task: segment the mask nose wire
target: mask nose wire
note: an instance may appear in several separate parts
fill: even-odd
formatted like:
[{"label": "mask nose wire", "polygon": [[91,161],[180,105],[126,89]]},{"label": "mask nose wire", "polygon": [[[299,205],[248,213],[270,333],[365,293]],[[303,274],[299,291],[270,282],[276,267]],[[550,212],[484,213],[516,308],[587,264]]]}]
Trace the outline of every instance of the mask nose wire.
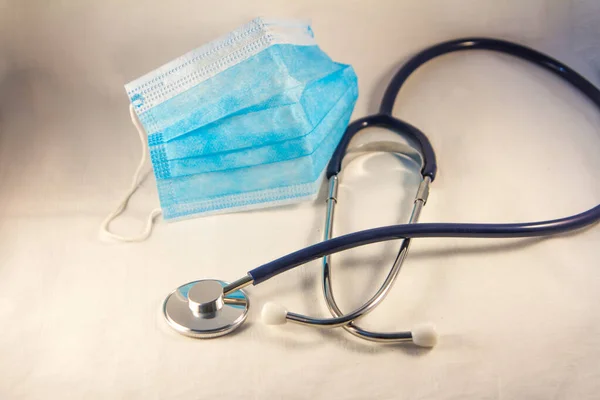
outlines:
[{"label": "mask nose wire", "polygon": [[138,242],[145,241],[151,234],[155,218],[162,214],[162,210],[159,208],[153,209],[148,216],[145,227],[141,233],[135,236],[125,236],[115,233],[110,230],[110,223],[123,213],[127,206],[130,199],[140,186],[140,176],[148,158],[148,152],[145,139],[146,135],[142,126],[135,112],[132,104],[130,104],[129,109],[131,120],[138,133],[141,145],[142,153],[139,163],[133,175],[130,187],[123,198],[115,209],[105,218],[100,227],[100,236],[123,242]]}]

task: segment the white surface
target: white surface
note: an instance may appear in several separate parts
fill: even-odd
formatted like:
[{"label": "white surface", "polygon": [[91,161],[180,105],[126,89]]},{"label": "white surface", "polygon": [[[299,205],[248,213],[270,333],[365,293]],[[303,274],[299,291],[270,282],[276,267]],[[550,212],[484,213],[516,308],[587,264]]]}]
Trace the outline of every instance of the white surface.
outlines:
[{"label": "white surface", "polygon": [[[206,276],[234,280],[249,269],[322,238],[323,203],[159,224],[149,241],[139,244],[105,244],[97,240],[98,225],[126,189],[139,156],[138,140],[129,120],[123,84],[260,14],[277,17],[311,17],[320,44],[334,59],[355,65],[361,92],[354,117],[374,111],[393,70],[416,51],[439,40],[468,35],[500,36],[534,46],[566,61],[593,79],[598,78],[598,19],[592,3],[555,1],[390,1],[373,8],[366,1],[254,2],[160,1],[142,4],[114,0],[103,2],[0,2],[0,110],[0,399],[101,399],[279,398],[592,399],[600,393],[600,271],[598,226],[573,235],[541,240],[416,240],[397,285],[383,305],[364,320],[363,325],[384,330],[405,329],[427,320],[437,324],[441,342],[432,351],[363,343],[340,330],[320,331],[290,324],[274,329],[260,323],[260,309],[267,300],[281,303],[292,311],[327,316],[320,292],[318,261],[249,289],[252,304],[246,328],[231,336],[202,342],[174,334],[160,318],[162,298],[180,284]],[[501,55],[464,53],[433,62],[415,75],[401,94],[395,113],[429,134],[438,153],[440,170],[422,221],[510,222],[560,217],[589,208],[600,200],[600,113],[574,91],[542,71]],[[352,162],[343,174],[335,235],[405,220],[417,182],[393,156],[371,155]],[[342,309],[351,310],[374,291],[391,264],[397,244],[389,242],[333,256],[334,286]],[[124,233],[136,233],[157,201],[153,180],[149,178],[115,228]]]},{"label": "white surface", "polygon": [[286,323],[287,310],[282,306],[278,304],[271,302],[267,302],[263,307],[261,313],[262,320],[265,324],[270,325],[281,325]]}]

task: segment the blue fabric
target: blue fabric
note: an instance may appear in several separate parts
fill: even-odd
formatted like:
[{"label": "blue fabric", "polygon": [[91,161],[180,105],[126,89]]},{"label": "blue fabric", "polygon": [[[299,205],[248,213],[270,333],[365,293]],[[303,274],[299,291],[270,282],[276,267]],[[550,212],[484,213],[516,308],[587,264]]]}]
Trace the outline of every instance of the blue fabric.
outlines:
[{"label": "blue fabric", "polygon": [[334,62],[316,46],[287,45],[274,45],[254,56],[222,72],[215,76],[139,115],[141,121],[148,135],[161,134],[161,141],[165,142],[223,118],[241,113],[245,114],[296,102],[304,87],[307,83],[343,68],[343,65]]},{"label": "blue fabric", "polygon": [[245,209],[260,203],[265,205],[274,204],[296,198],[313,198],[317,193],[321,183],[319,179],[342,136],[350,119],[357,94],[357,87],[351,89],[353,100],[349,104],[345,103],[326,116],[317,128],[327,133],[326,138],[312,154],[291,160],[253,166],[168,179],[157,180],[159,195],[164,217],[169,220],[195,214],[220,211],[224,209]]},{"label": "blue fabric", "polygon": [[[249,140],[269,142],[273,139],[274,143],[261,146],[249,146],[241,150],[214,153],[207,156],[167,159],[167,151],[174,150],[173,144],[177,139],[164,145],[150,146],[150,152],[156,177],[161,179],[263,164],[292,159],[312,154],[330,132],[317,125],[330,113],[340,113],[356,100],[356,78],[351,68],[347,67],[337,73],[328,76],[326,80],[330,87],[324,82],[319,89],[322,95],[321,107],[309,114],[310,107],[318,108],[302,98],[300,102],[293,105],[269,110],[262,122],[253,114],[236,117],[236,124],[226,120],[217,126],[247,125],[249,129],[260,126],[264,129],[269,129],[269,132],[261,132]],[[236,135],[244,137],[243,131],[239,126],[235,126],[232,130]],[[195,148],[191,145],[174,148],[180,150],[184,153]],[[280,140],[283,135],[293,133],[292,139]],[[286,113],[293,107],[297,108],[298,112]],[[192,137],[199,141],[208,135]],[[311,115],[315,122],[308,121]]]}]

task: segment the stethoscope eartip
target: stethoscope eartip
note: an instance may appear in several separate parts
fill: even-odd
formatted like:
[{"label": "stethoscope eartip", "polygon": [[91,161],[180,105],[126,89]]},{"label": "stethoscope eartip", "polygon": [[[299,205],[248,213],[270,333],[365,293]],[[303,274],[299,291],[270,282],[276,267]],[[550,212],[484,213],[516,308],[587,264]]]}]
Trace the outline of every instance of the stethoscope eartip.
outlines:
[{"label": "stethoscope eartip", "polygon": [[430,323],[428,323],[416,327],[416,328],[411,331],[412,336],[412,340],[415,345],[422,347],[426,347],[430,348],[435,346],[438,341],[438,335],[434,325]]},{"label": "stethoscope eartip", "polygon": [[287,321],[286,317],[288,312],[286,308],[276,303],[268,302],[263,307],[261,313],[261,317],[263,322],[267,325],[281,325],[286,323]]}]

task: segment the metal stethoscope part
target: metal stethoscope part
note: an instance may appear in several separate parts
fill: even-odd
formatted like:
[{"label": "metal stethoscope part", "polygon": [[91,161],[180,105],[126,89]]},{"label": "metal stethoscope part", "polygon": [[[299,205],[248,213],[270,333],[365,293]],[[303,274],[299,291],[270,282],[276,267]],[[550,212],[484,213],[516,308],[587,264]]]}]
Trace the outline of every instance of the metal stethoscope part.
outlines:
[{"label": "metal stethoscope part", "polygon": [[[333,316],[339,318],[349,319],[347,324],[342,325],[345,330],[353,335],[366,340],[377,342],[390,343],[405,342],[414,340],[412,332],[404,332],[384,333],[369,331],[359,327],[354,323],[355,319],[365,315],[381,303],[395,282],[408,252],[410,244],[410,239],[403,239],[393,265],[380,288],[371,299],[364,304],[361,308],[350,314],[345,316],[335,301],[332,286],[331,259],[329,254],[323,258],[322,283],[323,294],[329,309]],[[419,152],[412,154],[398,143],[390,142],[379,142],[361,146],[352,151],[385,151],[407,156],[418,163],[421,170],[424,164]],[[324,240],[331,240],[335,211],[335,207],[338,202],[337,194],[338,184],[338,174],[330,177],[329,182],[330,186],[324,235]],[[421,182],[415,198],[412,212],[408,224],[417,223],[422,209],[426,203],[429,191],[430,177],[426,176]],[[433,327],[424,326],[419,328],[419,332],[427,332],[428,344],[433,345],[436,337]],[[418,344],[423,344],[423,334],[416,334]]]},{"label": "metal stethoscope part", "polygon": [[[214,280],[201,280],[181,286],[166,298],[163,309],[166,320],[177,331],[188,336],[206,338],[221,336],[234,330],[246,319],[249,301],[242,289],[250,284],[257,285],[281,273],[313,260],[323,258],[323,293],[333,318],[318,319],[290,312],[280,306],[269,303],[262,310],[263,320],[270,325],[289,322],[326,328],[341,327],[357,337],[371,341],[389,343],[412,342],[420,346],[430,347],[436,344],[436,332],[428,325],[409,332],[381,333],[368,331],[356,325],[355,321],[372,310],[383,301],[396,279],[407,254],[411,238],[469,237],[474,238],[516,238],[554,235],[580,229],[600,221],[600,205],[578,214],[553,220],[505,224],[417,223],[421,211],[427,200],[430,184],[435,178],[437,167],[435,153],[428,139],[419,129],[391,115],[395,100],[402,85],[417,68],[432,59],[448,53],[465,50],[491,50],[511,55],[531,62],[551,72],[572,85],[600,108],[600,91],[574,70],[554,59],[529,48],[501,40],[481,38],[467,38],[441,43],[425,50],[410,59],[394,76],[384,94],[379,113],[350,123],[327,168],[329,191],[324,241],[297,251],[253,269],[241,278],[229,284]],[[415,145],[417,149],[394,142],[369,143],[349,152],[364,151],[383,151],[396,153],[417,162],[421,168],[422,181],[418,189],[409,223],[371,229],[331,238],[338,184],[338,178],[349,142],[355,134],[368,127],[380,127],[396,132]],[[396,259],[381,287],[367,303],[345,315],[337,305],[332,291],[330,254],[373,243],[403,239]]]},{"label": "metal stethoscope part", "polygon": [[216,280],[207,279],[189,283],[178,288],[169,295],[163,305],[163,311],[169,325],[182,334],[193,337],[202,338],[212,338],[224,335],[234,330],[245,321],[249,307],[249,301],[247,295],[241,290],[235,290],[225,294],[223,290],[227,283]]},{"label": "metal stethoscope part", "polygon": [[[336,303],[332,288],[331,260],[329,254],[323,258],[322,284],[323,294],[333,318],[315,318],[287,311],[282,307],[268,302],[263,309],[263,320],[268,324],[279,324],[287,322],[324,328],[342,327],[351,334],[366,340],[385,343],[413,342],[418,345],[428,347],[435,345],[437,338],[435,330],[431,324],[423,325],[412,331],[385,333],[368,331],[356,325],[355,321],[373,311],[384,299],[391,289],[399,273],[408,251],[410,243],[410,239],[403,240],[393,265],[383,283],[374,295],[360,307],[345,315]],[[392,153],[415,162],[422,170],[424,161],[420,153],[409,146],[396,142],[386,142],[367,143],[346,152],[345,161],[351,156],[361,153],[374,152],[381,152]],[[338,202],[338,191],[339,179],[337,173],[329,177],[329,188],[327,202],[327,211],[324,232],[324,240],[331,240],[335,211],[335,207]],[[426,202],[429,190],[430,177],[426,176],[422,180],[416,195],[409,223],[416,223],[423,207]]]}]

